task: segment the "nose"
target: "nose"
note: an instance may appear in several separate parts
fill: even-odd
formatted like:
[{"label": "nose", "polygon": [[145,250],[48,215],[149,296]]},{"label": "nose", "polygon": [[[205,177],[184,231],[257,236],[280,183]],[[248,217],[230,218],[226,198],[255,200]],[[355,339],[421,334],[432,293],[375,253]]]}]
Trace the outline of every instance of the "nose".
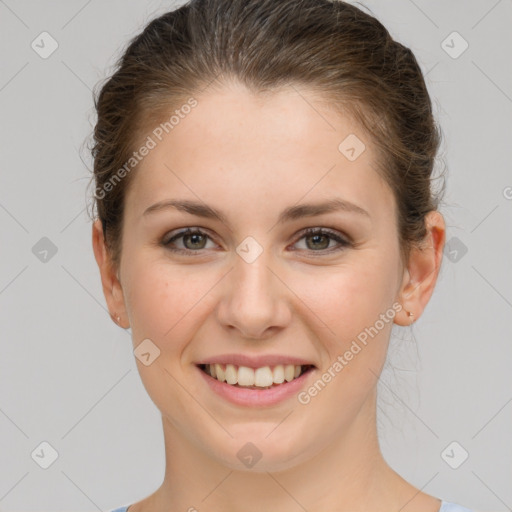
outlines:
[{"label": "nose", "polygon": [[232,331],[236,329],[239,337],[256,340],[263,339],[273,336],[287,325],[291,317],[289,295],[290,291],[283,282],[284,280],[277,271],[270,267],[271,262],[265,251],[254,261],[249,263],[237,255],[234,261],[234,268],[227,274],[223,290],[223,295],[217,311],[218,320],[225,329]]}]

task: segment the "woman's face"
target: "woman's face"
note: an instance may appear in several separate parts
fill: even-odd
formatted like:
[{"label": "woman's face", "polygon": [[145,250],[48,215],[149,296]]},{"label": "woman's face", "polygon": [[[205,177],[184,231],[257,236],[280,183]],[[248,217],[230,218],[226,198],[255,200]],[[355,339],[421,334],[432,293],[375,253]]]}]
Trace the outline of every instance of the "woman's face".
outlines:
[{"label": "woman's face", "polygon": [[[281,470],[311,458],[330,445],[363,436],[373,429],[376,381],[384,362],[404,272],[400,259],[394,197],[375,169],[376,155],[368,137],[350,120],[321,107],[307,91],[290,87],[263,99],[241,87],[233,87],[195,97],[198,103],[161,140],[149,133],[156,145],[134,170],[134,180],[126,198],[120,276],[126,317],[132,330],[134,350],[147,354],[136,360],[144,387],[162,414],[165,426],[200,452],[231,468],[246,469],[251,465],[245,455],[261,456],[254,470]],[[315,367],[301,377],[301,381],[274,385],[271,390],[250,390],[215,381],[197,366],[208,361],[252,368],[270,367],[257,373],[264,383],[277,364],[306,363]],[[315,208],[301,210],[297,207],[323,204],[337,200],[347,206],[313,216]],[[147,209],[158,203],[172,200],[197,204],[196,212],[170,207]],[[330,235],[303,233],[308,228],[325,229]],[[200,235],[175,236],[188,227]],[[200,213],[220,211],[223,221]],[[251,372],[244,368],[237,377],[244,378]]]}]

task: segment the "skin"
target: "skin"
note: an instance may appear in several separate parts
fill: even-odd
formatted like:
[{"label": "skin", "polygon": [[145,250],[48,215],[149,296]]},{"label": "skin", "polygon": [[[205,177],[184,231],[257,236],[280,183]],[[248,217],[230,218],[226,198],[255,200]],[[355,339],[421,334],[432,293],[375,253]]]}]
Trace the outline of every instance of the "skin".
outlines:
[{"label": "skin", "polygon": [[[391,189],[375,170],[376,155],[370,138],[351,120],[322,105],[310,90],[288,87],[265,97],[256,96],[241,85],[231,84],[195,97],[199,104],[140,162],[126,198],[121,265],[115,269],[105,248],[100,221],[93,224],[93,246],[109,311],[123,328],[132,327],[133,347],[149,337],[161,353],[148,367],[136,360],[143,384],[162,415],[166,452],[166,471],[162,485],[153,494],[129,507],[129,512],[163,512],[194,509],[223,512],[272,510],[320,512],[378,510],[409,512],[437,512],[442,502],[410,485],[386,464],[379,449],[376,424],[376,384],[386,357],[392,324],[410,325],[409,310],[418,320],[431,297],[439,273],[446,228],[440,212],[430,212],[426,218],[427,234],[423,247],[413,249],[408,262],[401,262],[396,221],[396,206]],[[325,388],[305,406],[295,396],[275,406],[249,408],[232,404],[210,391],[193,363],[221,353],[287,354],[305,358],[317,366],[305,387],[314,383],[364,329],[374,324],[395,302],[404,306]],[[277,216],[287,207],[336,197],[351,201],[367,211],[369,216],[339,211],[277,224]],[[143,217],[144,210],[155,202],[173,198],[201,201],[224,212],[229,224],[169,208]],[[300,233],[307,227],[328,228],[353,239],[353,244],[332,252],[339,244],[333,239],[317,239]],[[178,238],[173,246],[190,251],[188,255],[174,253],[161,242],[186,227],[199,228],[209,236],[205,239]],[[352,163],[337,148],[352,132],[365,142],[366,150]],[[253,263],[247,263],[235,250],[248,235],[254,238],[264,250]],[[248,442],[255,444],[263,456],[253,468],[246,468],[235,454]]]}]

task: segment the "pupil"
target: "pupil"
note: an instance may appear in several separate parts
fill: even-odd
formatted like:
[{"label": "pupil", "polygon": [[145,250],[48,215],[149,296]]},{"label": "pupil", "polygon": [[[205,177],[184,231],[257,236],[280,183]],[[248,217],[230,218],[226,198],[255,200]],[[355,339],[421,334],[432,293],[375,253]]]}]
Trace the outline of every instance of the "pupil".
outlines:
[{"label": "pupil", "polygon": [[[202,238],[203,236],[199,234],[190,234],[185,237],[188,241],[190,239],[194,240],[192,242],[193,245],[196,245],[198,239]],[[193,247],[196,248],[198,247]],[[201,246],[200,248],[202,248]]]},{"label": "pupil", "polygon": [[321,248],[325,248],[328,247],[329,243],[329,240],[327,236],[323,235],[319,234],[321,235],[313,235],[309,238],[314,239],[322,238],[328,243],[326,244],[324,243]]}]

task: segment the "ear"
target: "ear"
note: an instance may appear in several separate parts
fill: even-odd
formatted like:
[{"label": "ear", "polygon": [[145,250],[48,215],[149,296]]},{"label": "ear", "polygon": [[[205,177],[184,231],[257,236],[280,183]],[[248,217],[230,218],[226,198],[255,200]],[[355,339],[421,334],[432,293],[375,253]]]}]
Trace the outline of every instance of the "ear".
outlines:
[{"label": "ear", "polygon": [[[441,264],[446,233],[444,219],[440,212],[432,211],[427,214],[425,221],[427,232],[425,238],[419,247],[413,247],[403,277],[397,300],[402,304],[403,308],[395,317],[395,323],[404,326],[409,325],[421,316],[434,290]],[[409,311],[413,316],[407,315]]]},{"label": "ear", "polygon": [[[104,241],[102,224],[99,219],[93,223],[92,234],[92,242],[95,258],[100,271],[103,291],[111,317],[115,323],[126,329],[129,327],[122,289],[119,279],[118,271],[112,263],[111,258]],[[116,320],[119,315],[120,321]]]}]

